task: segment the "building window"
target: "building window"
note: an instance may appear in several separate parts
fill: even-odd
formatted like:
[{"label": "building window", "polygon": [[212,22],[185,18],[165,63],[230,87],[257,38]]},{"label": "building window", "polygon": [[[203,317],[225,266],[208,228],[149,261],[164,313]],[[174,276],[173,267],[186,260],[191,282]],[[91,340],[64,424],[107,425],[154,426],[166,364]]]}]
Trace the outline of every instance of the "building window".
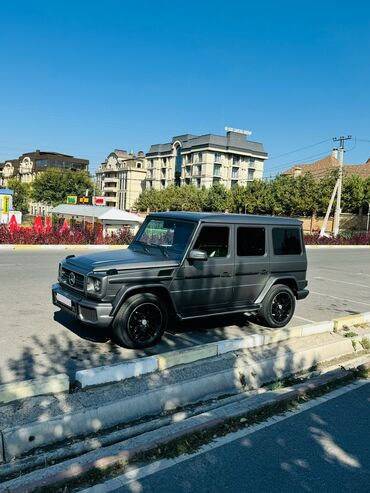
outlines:
[{"label": "building window", "polygon": [[185,178],[185,183],[186,185],[190,185],[190,178]]},{"label": "building window", "polygon": [[255,170],[253,169],[248,169],[248,180],[253,180],[254,178],[254,174]]},{"label": "building window", "polygon": [[233,167],[232,170],[232,179],[238,179],[239,173],[239,168],[235,167]]},{"label": "building window", "polygon": [[233,155],[233,165],[235,166],[239,166],[240,164],[240,156],[236,155]]},{"label": "building window", "polygon": [[187,176],[191,176],[191,166],[189,166],[187,165],[185,169],[186,175]]},{"label": "building window", "polygon": [[165,188],[166,183],[164,179],[162,179],[161,182],[161,187],[162,189]]},{"label": "building window", "polygon": [[201,179],[199,178],[196,179],[196,184],[197,188],[200,188],[201,186]]},{"label": "building window", "polygon": [[149,160],[150,167],[153,167],[154,165],[154,160],[152,159]]},{"label": "building window", "polygon": [[251,158],[250,157],[248,163],[250,167],[254,168],[255,166],[255,159]]},{"label": "building window", "polygon": [[198,161],[201,162],[202,162],[203,158],[203,153],[202,152],[198,152]]},{"label": "building window", "polygon": [[175,184],[176,186],[180,186],[181,182],[182,161],[182,156],[181,151],[182,149],[180,145],[179,145],[176,150],[175,170]]},{"label": "building window", "polygon": [[273,246],[275,255],[300,255],[302,251],[301,244],[301,232],[299,228],[273,228],[272,232]]},{"label": "building window", "polygon": [[231,187],[234,187],[238,185],[238,180],[231,180]]},{"label": "building window", "polygon": [[37,159],[35,162],[37,167],[47,167],[48,165],[48,160],[46,159]]},{"label": "building window", "polygon": [[237,256],[263,256],[265,253],[265,229],[263,228],[243,227],[239,227],[237,231]]},{"label": "building window", "polygon": [[142,168],[142,163],[138,162],[137,161],[136,166],[139,170],[140,169]]},{"label": "building window", "polygon": [[221,153],[217,152],[215,154],[215,162],[219,162],[217,163],[221,162]]},{"label": "building window", "polygon": [[166,168],[162,168],[161,170],[162,178],[166,178]]},{"label": "building window", "polygon": [[214,168],[213,173],[214,176],[221,176],[221,165],[219,164],[214,164]]},{"label": "building window", "polygon": [[220,177],[214,177],[213,180],[213,184],[218,183],[222,180],[221,179]]},{"label": "building window", "polygon": [[201,175],[202,169],[202,165],[196,165],[195,167],[194,165],[193,171],[193,175]]},{"label": "building window", "polygon": [[167,164],[167,158],[165,157],[161,160],[163,161],[163,165],[166,166]]}]

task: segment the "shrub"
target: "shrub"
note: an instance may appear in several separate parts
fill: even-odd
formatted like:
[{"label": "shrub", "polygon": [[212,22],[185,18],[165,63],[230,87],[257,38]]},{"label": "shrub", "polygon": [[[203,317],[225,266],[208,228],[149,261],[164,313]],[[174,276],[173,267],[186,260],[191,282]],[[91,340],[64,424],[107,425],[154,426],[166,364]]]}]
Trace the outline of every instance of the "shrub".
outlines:
[{"label": "shrub", "polygon": [[349,234],[348,231],[343,234],[338,235],[336,238],[332,237],[324,237],[320,238],[318,233],[305,235],[304,240],[306,245],[370,245],[370,234],[366,233],[355,233]]},{"label": "shrub", "polygon": [[116,233],[113,233],[103,236],[103,230],[101,225],[96,225],[95,228],[85,228],[81,225],[63,232],[61,231],[61,227],[57,225],[53,225],[49,234],[44,231],[39,232],[33,227],[21,227],[16,231],[11,233],[7,225],[1,223],[0,228],[0,244],[27,244],[31,245],[44,244],[77,244],[81,245],[88,244],[129,244],[132,240],[133,236],[128,228],[123,228]]}]

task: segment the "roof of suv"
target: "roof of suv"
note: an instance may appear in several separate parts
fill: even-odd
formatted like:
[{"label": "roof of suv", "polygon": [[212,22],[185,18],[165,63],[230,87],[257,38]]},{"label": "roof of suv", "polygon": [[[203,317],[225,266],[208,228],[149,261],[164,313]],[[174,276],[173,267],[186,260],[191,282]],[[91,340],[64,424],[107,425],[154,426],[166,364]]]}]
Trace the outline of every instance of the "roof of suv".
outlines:
[{"label": "roof of suv", "polygon": [[296,219],[274,216],[255,215],[243,214],[222,213],[192,212],[174,211],[176,212],[166,212],[150,213],[149,216],[152,217],[188,220],[200,222],[238,224],[242,223],[249,224],[275,224],[291,226],[299,226],[303,223],[300,220]]}]

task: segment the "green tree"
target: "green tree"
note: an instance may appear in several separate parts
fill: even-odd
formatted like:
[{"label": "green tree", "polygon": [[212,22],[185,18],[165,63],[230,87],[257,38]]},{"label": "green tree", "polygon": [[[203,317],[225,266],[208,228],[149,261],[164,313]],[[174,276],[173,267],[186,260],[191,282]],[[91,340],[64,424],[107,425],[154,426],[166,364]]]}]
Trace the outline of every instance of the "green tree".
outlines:
[{"label": "green tree", "polygon": [[215,183],[208,189],[205,195],[203,200],[202,209],[206,211],[221,212],[232,209],[233,204],[231,194],[224,185],[219,183]]},{"label": "green tree", "polygon": [[353,175],[351,176],[345,176],[343,181],[342,200],[342,211],[347,212],[358,213],[360,208],[363,206],[365,197],[365,183],[363,179],[358,175]]},{"label": "green tree", "polygon": [[24,214],[28,214],[29,207],[28,207],[31,195],[30,185],[25,183],[21,183],[21,181],[15,178],[8,179],[8,188],[14,191],[13,200],[13,205],[14,209],[20,211]]},{"label": "green tree", "polygon": [[93,183],[90,177],[86,171],[80,171],[53,169],[49,169],[38,175],[32,185],[32,198],[37,202],[41,202],[55,206],[61,203],[65,203],[67,195],[85,195],[87,188],[92,194],[93,187]]}]

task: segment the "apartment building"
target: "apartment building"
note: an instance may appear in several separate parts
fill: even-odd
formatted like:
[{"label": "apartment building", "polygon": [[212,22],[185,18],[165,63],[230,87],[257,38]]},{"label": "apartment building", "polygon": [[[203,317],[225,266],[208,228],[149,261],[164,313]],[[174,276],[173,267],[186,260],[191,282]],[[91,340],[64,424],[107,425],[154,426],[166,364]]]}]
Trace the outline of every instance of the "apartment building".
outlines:
[{"label": "apartment building", "polygon": [[192,184],[199,188],[203,186],[207,188],[217,182],[223,183],[228,189],[237,184],[244,185],[255,179],[261,179],[263,175],[264,162],[268,156],[264,149],[262,144],[247,140],[248,131],[226,128],[226,136],[210,134],[199,136],[188,134],[173,137],[170,143],[152,145],[146,155],[147,163],[146,189],[152,188],[161,189],[173,184],[180,186],[188,184]]},{"label": "apartment building", "polygon": [[57,152],[36,150],[31,152],[25,153],[16,159],[8,160],[0,164],[0,186],[6,186],[9,179],[14,177],[24,183],[29,183],[33,181],[37,175],[39,173],[48,169],[53,168],[79,170],[88,170],[89,162],[88,160]]},{"label": "apartment building", "polygon": [[146,167],[145,154],[141,151],[136,155],[123,150],[116,149],[108,155],[105,161],[101,164],[96,173],[96,178],[97,184],[106,200],[106,205],[116,207],[122,210],[130,210],[145,187]]}]

